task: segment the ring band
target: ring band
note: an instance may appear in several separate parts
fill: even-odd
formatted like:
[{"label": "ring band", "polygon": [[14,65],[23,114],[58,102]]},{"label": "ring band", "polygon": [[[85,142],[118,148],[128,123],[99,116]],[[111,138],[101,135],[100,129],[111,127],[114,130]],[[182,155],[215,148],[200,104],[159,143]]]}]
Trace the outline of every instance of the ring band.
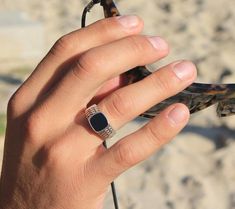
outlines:
[{"label": "ring band", "polygon": [[115,134],[116,133],[112,127],[109,123],[105,115],[101,112],[96,104],[94,104],[85,110],[85,114],[90,126],[95,133],[96,133],[105,140],[109,138],[112,138]]}]

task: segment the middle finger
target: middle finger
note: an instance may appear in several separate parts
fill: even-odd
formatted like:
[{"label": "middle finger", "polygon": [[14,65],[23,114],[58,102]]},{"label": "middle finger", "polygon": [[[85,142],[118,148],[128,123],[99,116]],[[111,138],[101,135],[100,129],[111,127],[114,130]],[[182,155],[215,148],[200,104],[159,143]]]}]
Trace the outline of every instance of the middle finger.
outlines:
[{"label": "middle finger", "polygon": [[[51,115],[57,116],[59,111],[61,116],[68,116],[68,119],[74,118],[76,113],[86,107],[87,104],[103,84],[108,80],[115,77],[129,69],[136,67],[136,66],[148,64],[160,59],[168,54],[168,46],[165,41],[158,37],[147,37],[138,35],[125,38],[105,45],[94,48],[84,53],[74,65],[74,66],[57,85],[44,102],[44,104],[50,112]],[[63,117],[63,122],[67,119]],[[55,117],[54,120],[59,119]],[[43,112],[47,114],[49,113]]]}]

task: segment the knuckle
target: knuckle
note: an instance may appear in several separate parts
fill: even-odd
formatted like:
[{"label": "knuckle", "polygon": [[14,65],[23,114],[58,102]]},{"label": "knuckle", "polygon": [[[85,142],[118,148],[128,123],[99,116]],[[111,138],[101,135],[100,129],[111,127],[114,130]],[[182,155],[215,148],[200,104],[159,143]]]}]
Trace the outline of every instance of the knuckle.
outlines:
[{"label": "knuckle", "polygon": [[75,67],[73,71],[77,74],[79,72],[83,74],[88,77],[97,77],[98,73],[99,75],[102,68],[100,64],[100,61],[95,57],[91,51],[86,51],[88,52],[83,53],[79,59],[75,64]]},{"label": "knuckle", "polygon": [[53,47],[51,48],[50,53],[53,54],[60,54],[61,52],[68,51],[72,50],[74,48],[74,44],[72,40],[71,41],[71,36],[68,34],[65,35],[61,37],[61,38],[57,40]]},{"label": "knuckle", "polygon": [[36,115],[37,114],[30,114],[26,119],[24,125],[25,123],[24,128],[24,132],[26,136],[26,138],[30,140],[30,141],[36,138],[36,134],[38,125],[37,126],[38,120],[38,119]]},{"label": "knuckle", "polygon": [[7,112],[11,114],[11,115],[15,113],[17,111],[17,107],[19,104],[18,99],[18,97],[19,99],[18,94],[14,93],[9,100],[7,106]]},{"label": "knuckle", "polygon": [[80,79],[81,75],[82,74],[83,74],[87,77],[89,77],[89,73],[84,67],[81,63],[80,60],[76,60],[78,61],[75,61],[73,66],[71,70],[72,75],[77,78]]},{"label": "knuckle", "polygon": [[60,168],[62,163],[63,163],[63,154],[65,150],[61,150],[61,149],[57,144],[54,144],[50,145],[44,145],[42,149],[42,155],[44,159],[44,164],[49,167],[56,167]]},{"label": "knuckle", "polygon": [[154,146],[160,147],[167,141],[167,137],[160,133],[157,129],[150,125],[147,125],[145,128],[145,133],[147,137]]},{"label": "knuckle", "polygon": [[156,92],[159,96],[159,92],[165,93],[170,91],[174,85],[172,85],[173,83],[171,78],[170,80],[170,76],[168,77],[166,77],[163,73],[163,75],[160,73],[153,73],[153,74],[149,76],[150,81],[153,87],[154,87],[158,90]]},{"label": "knuckle", "polygon": [[109,18],[107,19],[103,19],[98,21],[97,23],[98,23],[97,25],[99,29],[103,29],[102,30],[98,30],[103,34],[105,34],[105,38],[109,38],[107,36],[111,35],[113,31],[113,23],[112,25],[113,21]]},{"label": "knuckle", "polygon": [[136,158],[136,154],[135,156],[134,151],[130,145],[126,143],[118,143],[116,148],[115,150],[114,157],[114,161],[117,166],[118,164],[118,167],[124,168],[124,169],[132,166],[136,163],[137,159]]},{"label": "knuckle", "polygon": [[129,46],[130,46],[132,51],[134,51],[135,54],[142,56],[144,51],[146,51],[147,47],[148,49],[149,43],[148,45],[146,39],[140,36],[130,36],[129,38],[128,36]]},{"label": "knuckle", "polygon": [[38,139],[42,136],[43,132],[43,121],[40,113],[36,111],[31,113],[25,118],[23,129],[23,132],[25,136],[26,141],[33,144],[38,144],[36,143],[41,140]]},{"label": "knuckle", "polygon": [[134,109],[134,105],[132,105],[133,101],[132,103],[133,99],[130,97],[126,97],[119,92],[114,92],[112,95],[110,104],[107,108],[109,113],[115,118],[119,118],[120,120],[120,116],[122,118],[125,116],[129,115],[133,111],[132,106]]},{"label": "knuckle", "polygon": [[24,99],[25,101],[24,91],[22,87],[24,86],[22,86],[15,92],[14,93],[10,98],[7,104],[7,113],[12,117],[10,118],[15,118],[21,114],[21,109],[22,109],[25,102]]}]

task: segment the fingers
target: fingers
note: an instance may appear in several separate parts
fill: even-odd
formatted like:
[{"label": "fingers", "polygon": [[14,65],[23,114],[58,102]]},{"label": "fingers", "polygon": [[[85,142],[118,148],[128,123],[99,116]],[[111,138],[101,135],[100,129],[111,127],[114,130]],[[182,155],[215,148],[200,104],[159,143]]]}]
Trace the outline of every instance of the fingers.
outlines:
[{"label": "fingers", "polygon": [[[58,111],[63,115],[67,115],[73,117],[77,113],[79,109],[85,108],[89,101],[99,89],[104,82],[138,65],[144,65],[155,61],[167,55],[168,51],[168,46],[160,37],[147,37],[138,35],[140,36],[132,36],[104,45],[92,49],[84,53],[79,59],[76,64],[58,84],[55,89],[50,95],[46,102],[46,106],[56,114]],[[57,103],[57,106],[53,105]]]},{"label": "fingers", "polygon": [[83,29],[78,30],[64,36],[58,40],[46,56],[27,80],[21,87],[16,96],[19,95],[17,99],[19,100],[17,104],[22,103],[19,107],[23,106],[22,107],[22,111],[29,108],[40,96],[45,94],[53,85],[65,72],[69,67],[68,65],[82,53],[87,50],[91,48],[96,47],[127,36],[140,33],[143,27],[143,23],[138,17],[134,16],[124,16],[119,18],[115,17],[101,20]]},{"label": "fingers", "polygon": [[188,121],[189,117],[189,110],[185,105],[181,104],[176,104],[169,107],[156,117],[153,120],[136,132],[124,138],[115,144],[109,149],[105,152],[102,155],[96,162],[97,170],[97,176],[98,181],[102,181],[102,183],[107,184],[114,180],[116,177],[129,168],[142,161],[147,158],[157,150],[167,143],[181,131]]},{"label": "fingers", "polygon": [[196,68],[191,62],[185,61],[180,61],[182,62],[177,62],[164,67],[142,80],[138,82],[115,91],[115,92],[104,99],[98,104],[99,108],[107,117],[112,127],[116,130],[142,113],[156,104],[167,98],[176,94],[184,89],[194,81],[196,77]]},{"label": "fingers", "polygon": [[[126,123],[130,121],[148,109],[169,97],[176,94],[180,91],[184,89],[193,82],[196,76],[196,68],[192,62],[186,61],[182,61],[173,63],[162,68],[157,71],[144,79],[138,82],[125,87],[121,88],[102,100],[98,105],[99,109],[104,113],[112,127],[117,130]],[[92,139],[88,140],[90,141],[89,147],[93,149],[102,143],[98,135],[94,134],[90,127],[88,123],[84,123],[84,127],[88,127],[83,129],[83,134],[88,136],[85,139],[92,134]],[[73,126],[73,132],[76,132],[78,136],[78,128],[76,122]],[[79,115],[80,121],[86,121],[86,118],[82,118],[83,113]],[[80,144],[84,140],[79,140]],[[86,139],[84,143],[88,143]]]}]

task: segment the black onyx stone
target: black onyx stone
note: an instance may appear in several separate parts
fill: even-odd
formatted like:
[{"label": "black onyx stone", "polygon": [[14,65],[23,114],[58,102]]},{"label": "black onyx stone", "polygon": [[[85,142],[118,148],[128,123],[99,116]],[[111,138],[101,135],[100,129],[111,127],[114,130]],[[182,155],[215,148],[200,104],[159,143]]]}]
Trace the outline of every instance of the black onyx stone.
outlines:
[{"label": "black onyx stone", "polygon": [[98,113],[96,114],[90,118],[90,123],[94,130],[98,132],[102,130],[108,126],[108,122],[106,118],[103,113]]}]

